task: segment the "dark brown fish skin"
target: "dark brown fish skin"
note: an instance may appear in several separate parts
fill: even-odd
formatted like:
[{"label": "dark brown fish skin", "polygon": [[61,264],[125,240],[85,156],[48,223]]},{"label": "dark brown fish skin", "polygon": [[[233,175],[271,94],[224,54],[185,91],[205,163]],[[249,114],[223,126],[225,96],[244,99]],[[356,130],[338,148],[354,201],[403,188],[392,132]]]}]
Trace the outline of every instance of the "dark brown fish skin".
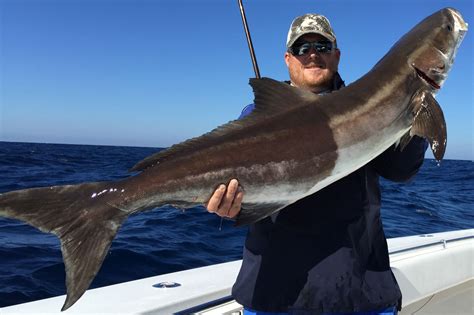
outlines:
[{"label": "dark brown fish skin", "polygon": [[152,156],[137,164],[133,169],[141,173],[119,182],[103,182],[29,189],[0,194],[0,216],[21,220],[59,237],[66,269],[67,298],[62,310],[69,308],[81,297],[97,273],[120,226],[129,214],[168,204],[184,207],[205,203],[218,184],[225,183],[231,178],[237,178],[246,191],[242,209],[237,223],[250,223],[269,215],[294,201],[312,193],[360,167],[389,147],[407,133],[405,139],[414,134],[427,137],[436,156],[442,158],[446,143],[446,130],[442,112],[433,95],[442,84],[452,63],[461,35],[452,33],[453,26],[468,29],[459,14],[451,9],[444,9],[425,19],[397,42],[385,57],[363,77],[345,88],[327,95],[318,96],[269,79],[250,80],[254,89],[256,109],[249,117],[230,123],[198,138],[190,140]]},{"label": "dark brown fish skin", "polygon": [[[193,152],[181,158],[165,161],[149,169],[127,182],[126,186],[136,190],[138,194],[155,196],[157,190],[161,193],[171,193],[183,190],[201,192],[200,195],[191,196],[184,202],[193,202],[200,204],[205,203],[218,184],[225,183],[231,178],[237,178],[243,187],[250,195],[254,186],[268,185],[280,181],[286,181],[290,184],[297,180],[303,183],[308,181],[312,184],[317,177],[329,174],[333,168],[337,157],[337,147],[332,138],[332,134],[328,124],[328,117],[316,106],[302,106],[297,110],[289,112],[285,115],[277,115],[271,119],[260,121],[248,127],[223,136],[216,140],[210,147]],[[270,163],[279,163],[285,161],[293,161],[293,166],[290,173],[285,170],[281,172],[263,168]],[[313,143],[318,136],[325,140],[316,145],[307,145]],[[312,165],[315,157],[320,157],[321,161],[319,166]],[[262,172],[252,172],[250,168],[261,167]],[[126,201],[120,205],[124,208],[128,208]],[[320,172],[312,172],[316,167]],[[159,204],[168,201],[163,199]],[[248,170],[247,173],[238,170]],[[202,177],[198,181],[195,177]],[[146,187],[140,183],[147,183]]]}]

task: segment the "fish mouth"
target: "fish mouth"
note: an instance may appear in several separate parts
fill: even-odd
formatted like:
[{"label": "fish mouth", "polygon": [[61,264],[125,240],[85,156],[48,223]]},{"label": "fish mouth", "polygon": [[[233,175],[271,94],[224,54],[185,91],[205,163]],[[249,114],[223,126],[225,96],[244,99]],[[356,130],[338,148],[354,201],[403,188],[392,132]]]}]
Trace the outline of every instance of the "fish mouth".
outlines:
[{"label": "fish mouth", "polygon": [[442,87],[436,82],[436,81],[431,78],[424,72],[415,66],[413,64],[413,67],[415,70],[418,76],[420,77],[427,83],[435,89],[438,90]]}]

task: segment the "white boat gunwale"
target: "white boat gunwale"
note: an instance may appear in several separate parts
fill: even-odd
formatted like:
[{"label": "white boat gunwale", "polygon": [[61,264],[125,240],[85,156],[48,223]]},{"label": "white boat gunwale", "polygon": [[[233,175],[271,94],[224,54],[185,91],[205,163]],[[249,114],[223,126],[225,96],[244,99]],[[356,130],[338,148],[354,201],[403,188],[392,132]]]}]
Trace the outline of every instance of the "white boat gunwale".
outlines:
[{"label": "white boat gunwale", "polygon": [[[152,314],[224,314],[234,314],[240,306],[231,298],[231,288],[240,267],[242,261],[233,261],[225,263],[197,268],[88,290],[80,300],[64,313],[78,314],[105,313]],[[474,229],[411,236],[388,239],[388,245],[392,270],[401,288],[403,295],[403,309],[401,314],[409,313],[418,308],[427,308],[436,300],[435,296],[446,292],[452,288],[459,288],[460,296],[466,296],[466,290],[473,290]],[[65,295],[42,300],[0,308],[0,314],[43,313],[61,313],[60,309],[65,299]],[[161,282],[176,282],[182,285],[172,288],[156,288],[152,286]],[[467,301],[464,306],[474,311],[473,301]]]}]

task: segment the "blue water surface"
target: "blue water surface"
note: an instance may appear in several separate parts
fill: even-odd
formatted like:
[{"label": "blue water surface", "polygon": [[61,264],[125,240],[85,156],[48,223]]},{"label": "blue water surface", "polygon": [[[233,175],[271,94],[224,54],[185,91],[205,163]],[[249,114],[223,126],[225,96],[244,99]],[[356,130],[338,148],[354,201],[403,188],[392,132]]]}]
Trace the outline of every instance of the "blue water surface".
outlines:
[{"label": "blue water surface", "polygon": [[[240,259],[247,228],[233,228],[233,223],[206,212],[203,207],[192,208],[183,212],[170,207],[162,208],[131,216],[121,228],[100,271],[92,284],[91,288],[197,267]],[[474,163],[470,161],[445,160],[439,165],[435,160],[426,160],[418,175],[410,183],[399,184],[382,180],[382,215],[387,238],[470,228],[474,227]],[[153,148],[0,142],[0,193],[25,188],[97,181],[115,180],[130,176],[128,169],[145,157],[161,149]],[[0,307],[65,294],[65,278],[59,241],[55,236],[43,233],[18,221],[0,218]]]}]

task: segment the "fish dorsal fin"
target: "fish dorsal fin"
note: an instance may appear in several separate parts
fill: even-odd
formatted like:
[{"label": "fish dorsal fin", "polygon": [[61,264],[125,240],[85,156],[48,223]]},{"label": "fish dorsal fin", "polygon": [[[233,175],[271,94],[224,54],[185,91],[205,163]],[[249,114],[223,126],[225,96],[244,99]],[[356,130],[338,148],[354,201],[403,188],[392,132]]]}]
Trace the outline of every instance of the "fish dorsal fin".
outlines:
[{"label": "fish dorsal fin", "polygon": [[439,161],[443,158],[445,152],[447,140],[447,135],[446,124],[442,110],[440,106],[431,93],[427,92],[422,94],[421,95],[419,104],[415,104],[415,115],[413,125],[410,131],[410,136],[417,135],[426,138],[430,144],[435,159]]},{"label": "fish dorsal fin", "polygon": [[241,119],[232,121],[226,124],[222,125],[211,131],[198,137],[190,139],[178,144],[174,145],[167,149],[154,154],[137,163],[129,171],[141,171],[177,156],[183,156],[196,150],[207,148],[219,143],[222,136],[241,129],[258,121],[267,117],[272,116],[300,105],[307,104],[307,102],[315,100],[318,96],[308,91],[302,90],[285,83],[268,78],[250,79],[250,84],[253,89],[255,97],[254,101],[255,109],[247,116]]},{"label": "fish dorsal fin", "polygon": [[255,116],[266,115],[266,116],[281,112],[295,107],[296,106],[306,104],[317,99],[318,95],[306,90],[300,89],[285,83],[268,78],[263,78],[259,79],[250,79],[250,85],[252,86],[255,97],[254,101],[255,105],[255,109],[249,117]]},{"label": "fish dorsal fin", "polygon": [[239,121],[235,120],[220,126],[209,132],[197,137],[189,139],[183,142],[174,145],[167,149],[158,152],[145,158],[133,166],[129,171],[141,171],[159,164],[176,156],[184,156],[188,153],[190,153],[200,148],[210,147],[218,143],[219,138],[231,131],[241,129],[243,124]]}]

